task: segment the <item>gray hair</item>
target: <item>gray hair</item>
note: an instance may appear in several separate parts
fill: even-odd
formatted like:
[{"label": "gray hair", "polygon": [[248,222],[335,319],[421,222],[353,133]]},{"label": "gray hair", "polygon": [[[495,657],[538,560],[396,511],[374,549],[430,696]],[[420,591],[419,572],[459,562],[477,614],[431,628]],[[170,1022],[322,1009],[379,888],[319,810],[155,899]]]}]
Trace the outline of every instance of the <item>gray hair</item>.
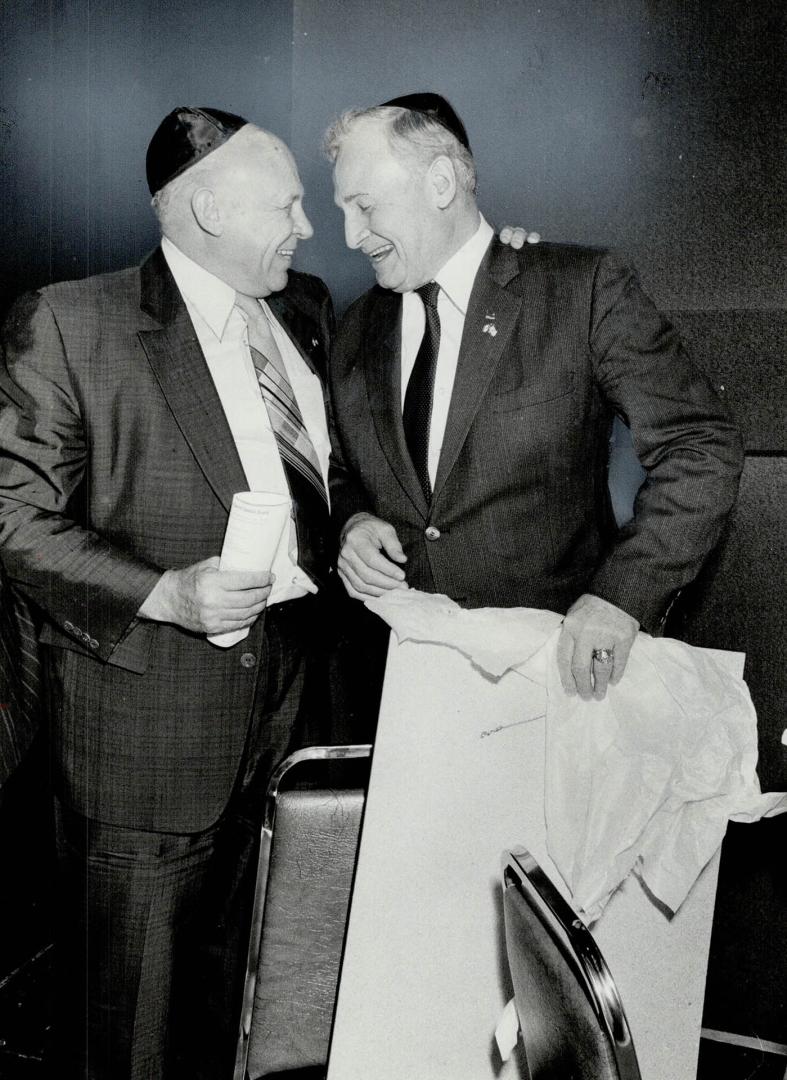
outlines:
[{"label": "gray hair", "polygon": [[398,106],[377,106],[346,111],[331,126],[325,134],[323,148],[329,160],[335,163],[342,143],[358,120],[369,118],[384,123],[391,148],[398,157],[408,159],[425,171],[438,156],[446,156],[452,162],[460,189],[472,195],[476,194],[476,170],[472,155],[446,127],[426,114]]}]

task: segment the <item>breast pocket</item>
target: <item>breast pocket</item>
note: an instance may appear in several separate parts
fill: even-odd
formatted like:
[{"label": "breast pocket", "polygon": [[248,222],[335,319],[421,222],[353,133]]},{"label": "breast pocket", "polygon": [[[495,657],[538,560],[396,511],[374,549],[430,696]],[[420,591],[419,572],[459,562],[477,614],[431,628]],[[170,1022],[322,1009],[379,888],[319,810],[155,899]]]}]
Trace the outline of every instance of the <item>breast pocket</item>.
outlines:
[{"label": "breast pocket", "polygon": [[570,370],[560,372],[521,384],[515,388],[495,395],[489,402],[494,413],[508,413],[526,409],[558,400],[573,393],[575,382],[575,372]]}]

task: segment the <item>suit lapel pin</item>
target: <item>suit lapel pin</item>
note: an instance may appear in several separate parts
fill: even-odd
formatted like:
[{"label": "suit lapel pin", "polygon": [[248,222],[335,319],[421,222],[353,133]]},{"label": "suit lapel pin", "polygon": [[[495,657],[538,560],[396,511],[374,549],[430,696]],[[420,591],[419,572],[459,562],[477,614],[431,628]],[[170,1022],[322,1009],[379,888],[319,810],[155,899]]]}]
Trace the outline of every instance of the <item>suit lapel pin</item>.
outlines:
[{"label": "suit lapel pin", "polygon": [[319,343],[319,339],[315,338],[312,338],[311,341],[312,348],[318,347]]},{"label": "suit lapel pin", "polygon": [[481,331],[488,334],[492,337],[496,336],[497,332],[496,327],[494,324],[495,317],[495,313],[487,313],[485,317],[486,321]]}]

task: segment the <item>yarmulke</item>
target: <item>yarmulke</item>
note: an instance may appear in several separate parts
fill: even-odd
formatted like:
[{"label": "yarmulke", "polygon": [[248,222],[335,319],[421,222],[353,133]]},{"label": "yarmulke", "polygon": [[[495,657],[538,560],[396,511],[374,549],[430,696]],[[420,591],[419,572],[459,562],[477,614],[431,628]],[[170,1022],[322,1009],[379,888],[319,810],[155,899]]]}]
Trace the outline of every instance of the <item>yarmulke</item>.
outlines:
[{"label": "yarmulke", "polygon": [[163,119],[153,136],[148,147],[146,158],[146,170],[149,189],[153,195],[165,185],[226,142],[248,122],[240,116],[212,108],[198,108],[185,106],[176,108]]},{"label": "yarmulke", "polygon": [[404,95],[382,103],[383,107],[393,106],[400,107],[423,114],[436,121],[453,134],[460,143],[470,152],[470,146],[465,127],[455,111],[448,101],[439,94],[427,92]]}]

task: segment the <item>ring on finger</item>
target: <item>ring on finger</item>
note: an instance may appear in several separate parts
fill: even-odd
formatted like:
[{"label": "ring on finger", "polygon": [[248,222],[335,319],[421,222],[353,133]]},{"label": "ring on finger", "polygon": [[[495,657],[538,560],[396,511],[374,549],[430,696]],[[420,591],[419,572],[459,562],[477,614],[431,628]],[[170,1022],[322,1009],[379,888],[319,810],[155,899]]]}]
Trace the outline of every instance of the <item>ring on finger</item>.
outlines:
[{"label": "ring on finger", "polygon": [[613,662],[613,650],[611,649],[601,648],[592,650],[592,658],[595,663],[604,664],[608,664]]}]

